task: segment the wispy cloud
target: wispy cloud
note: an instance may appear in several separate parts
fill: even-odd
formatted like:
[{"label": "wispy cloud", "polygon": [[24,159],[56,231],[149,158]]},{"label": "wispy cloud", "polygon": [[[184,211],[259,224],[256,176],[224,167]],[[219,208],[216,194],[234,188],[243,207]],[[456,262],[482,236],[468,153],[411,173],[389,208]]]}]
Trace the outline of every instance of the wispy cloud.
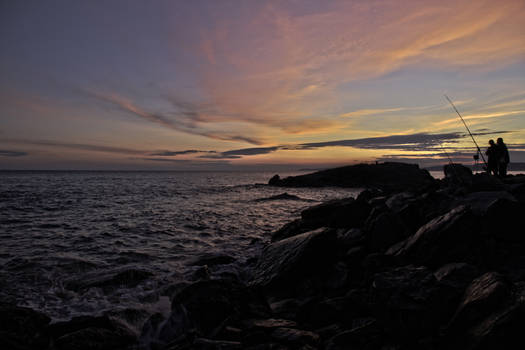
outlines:
[{"label": "wispy cloud", "polygon": [[204,63],[201,70],[204,92],[222,113],[221,118],[237,118],[278,128],[285,133],[307,133],[326,123],[335,123],[326,131],[333,131],[346,125],[341,118],[403,112],[404,108],[377,109],[373,108],[340,113],[338,109],[344,101],[340,93],[341,86],[355,81],[376,78],[407,66],[448,68],[469,67],[485,70],[492,70],[522,59],[525,54],[525,28],[521,22],[525,13],[525,4],[521,0],[500,2],[486,1],[441,1],[437,3],[386,0],[361,2],[337,1],[324,4],[323,10],[306,12],[278,3],[262,3],[257,9],[234,20],[222,18],[218,13],[212,30],[204,33],[199,46]]},{"label": "wispy cloud", "polygon": [[21,151],[5,150],[0,150],[0,157],[21,157],[29,155],[27,154],[29,153]]},{"label": "wispy cloud", "polygon": [[203,121],[203,115],[195,105],[178,101],[174,104],[182,110],[175,109],[169,113],[149,112],[144,108],[139,106],[130,100],[114,94],[108,94],[89,92],[93,97],[111,104],[117,107],[122,111],[128,113],[152,123],[177,131],[210,138],[214,139],[230,141],[238,141],[257,145],[264,142],[258,138],[229,132],[214,132],[202,127],[198,124]]},{"label": "wispy cloud", "polygon": [[[282,145],[270,147],[250,148],[234,150],[212,154],[202,154],[199,158],[226,159],[235,159],[244,156],[251,156],[271,153],[281,150],[294,150],[298,151],[313,150],[328,147],[348,147],[371,150],[395,150],[409,152],[434,152],[442,149],[442,145],[446,143],[448,149],[456,148],[458,150],[465,150],[465,146],[452,146],[459,143],[469,135],[458,132],[436,134],[428,133],[420,133],[400,135],[391,135],[380,137],[340,140],[321,142]],[[512,131],[492,131],[485,129],[475,131],[474,135],[486,135],[510,133]]]}]

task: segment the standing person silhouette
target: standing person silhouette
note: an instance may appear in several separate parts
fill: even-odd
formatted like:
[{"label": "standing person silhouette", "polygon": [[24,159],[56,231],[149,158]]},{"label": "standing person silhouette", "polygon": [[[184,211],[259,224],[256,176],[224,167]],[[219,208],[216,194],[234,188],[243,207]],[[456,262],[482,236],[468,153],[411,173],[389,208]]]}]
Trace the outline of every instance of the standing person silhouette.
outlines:
[{"label": "standing person silhouette", "polygon": [[498,172],[500,177],[505,177],[507,173],[507,167],[510,160],[508,149],[502,138],[498,138],[497,140],[498,154]]},{"label": "standing person silhouette", "polygon": [[499,166],[498,161],[499,163],[498,146],[494,143],[493,139],[489,140],[489,146],[486,151],[485,153],[487,156],[487,169],[486,169],[488,174],[498,175]]}]

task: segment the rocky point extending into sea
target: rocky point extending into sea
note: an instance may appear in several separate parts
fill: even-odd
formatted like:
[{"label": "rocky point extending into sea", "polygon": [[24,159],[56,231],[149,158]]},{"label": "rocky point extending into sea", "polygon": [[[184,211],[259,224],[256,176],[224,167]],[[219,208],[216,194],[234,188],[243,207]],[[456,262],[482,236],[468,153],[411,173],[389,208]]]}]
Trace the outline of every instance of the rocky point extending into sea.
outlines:
[{"label": "rocky point extending into sea", "polygon": [[462,165],[446,165],[444,179],[436,180],[415,165],[384,163],[375,165],[360,165],[328,170],[300,177],[282,179],[275,177],[270,180],[271,185],[291,187],[298,186],[350,186],[367,188],[358,197],[331,201],[305,209],[299,218],[287,224],[273,234],[272,239],[257,258],[251,259],[245,269],[250,275],[246,281],[234,277],[210,278],[206,268],[216,264],[231,264],[231,258],[224,256],[209,257],[203,260],[201,272],[194,281],[169,288],[171,307],[170,315],[153,314],[145,324],[141,334],[135,334],[109,315],[78,317],[66,322],[50,323],[50,319],[38,311],[0,303],[0,340],[4,349],[321,349],[507,349],[523,347],[525,336],[525,234],[523,218],[525,206],[525,174],[500,179],[486,174],[474,174]]}]

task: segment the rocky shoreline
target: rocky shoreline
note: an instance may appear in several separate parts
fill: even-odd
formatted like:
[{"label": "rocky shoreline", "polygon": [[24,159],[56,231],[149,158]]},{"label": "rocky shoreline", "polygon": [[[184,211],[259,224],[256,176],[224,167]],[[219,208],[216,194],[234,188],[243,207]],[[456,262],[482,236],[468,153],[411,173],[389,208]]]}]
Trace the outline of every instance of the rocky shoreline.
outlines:
[{"label": "rocky shoreline", "polygon": [[[5,349],[261,349],[466,349],[521,348],[525,337],[522,330],[525,319],[525,234],[522,217],[525,207],[525,175],[510,176],[502,180],[485,174],[475,174],[461,165],[445,166],[445,179],[435,181],[417,167],[388,163],[388,168],[399,170],[394,174],[379,175],[386,170],[382,164],[367,166],[364,186],[370,187],[357,197],[331,201],[305,209],[299,218],[277,230],[258,258],[250,260],[245,268],[251,275],[246,281],[232,275],[212,279],[206,270],[214,264],[228,264],[232,260],[226,256],[207,258],[193,281],[169,289],[171,308],[169,315],[155,314],[146,321],[140,334],[136,334],[110,315],[78,317],[66,322],[52,323],[46,315],[30,309],[0,303],[0,340]],[[309,185],[334,186],[345,177],[344,184],[357,183],[349,174],[356,171],[354,167],[334,171],[291,180],[272,178],[274,186]]]}]

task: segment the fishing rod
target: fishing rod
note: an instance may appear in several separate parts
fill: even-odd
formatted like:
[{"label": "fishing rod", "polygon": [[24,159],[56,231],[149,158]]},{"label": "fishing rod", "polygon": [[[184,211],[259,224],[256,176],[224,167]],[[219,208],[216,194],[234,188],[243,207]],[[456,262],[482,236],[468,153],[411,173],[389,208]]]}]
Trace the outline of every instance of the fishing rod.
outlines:
[{"label": "fishing rod", "polygon": [[[488,167],[488,165],[484,157],[482,152],[469,128],[466,123],[465,121],[455,106],[449,97],[445,94],[445,97],[452,106],[460,118],[466,128],[474,143],[477,149],[478,154],[481,155],[482,160],[486,167]],[[474,158],[475,159],[477,158],[477,154]]]}]

